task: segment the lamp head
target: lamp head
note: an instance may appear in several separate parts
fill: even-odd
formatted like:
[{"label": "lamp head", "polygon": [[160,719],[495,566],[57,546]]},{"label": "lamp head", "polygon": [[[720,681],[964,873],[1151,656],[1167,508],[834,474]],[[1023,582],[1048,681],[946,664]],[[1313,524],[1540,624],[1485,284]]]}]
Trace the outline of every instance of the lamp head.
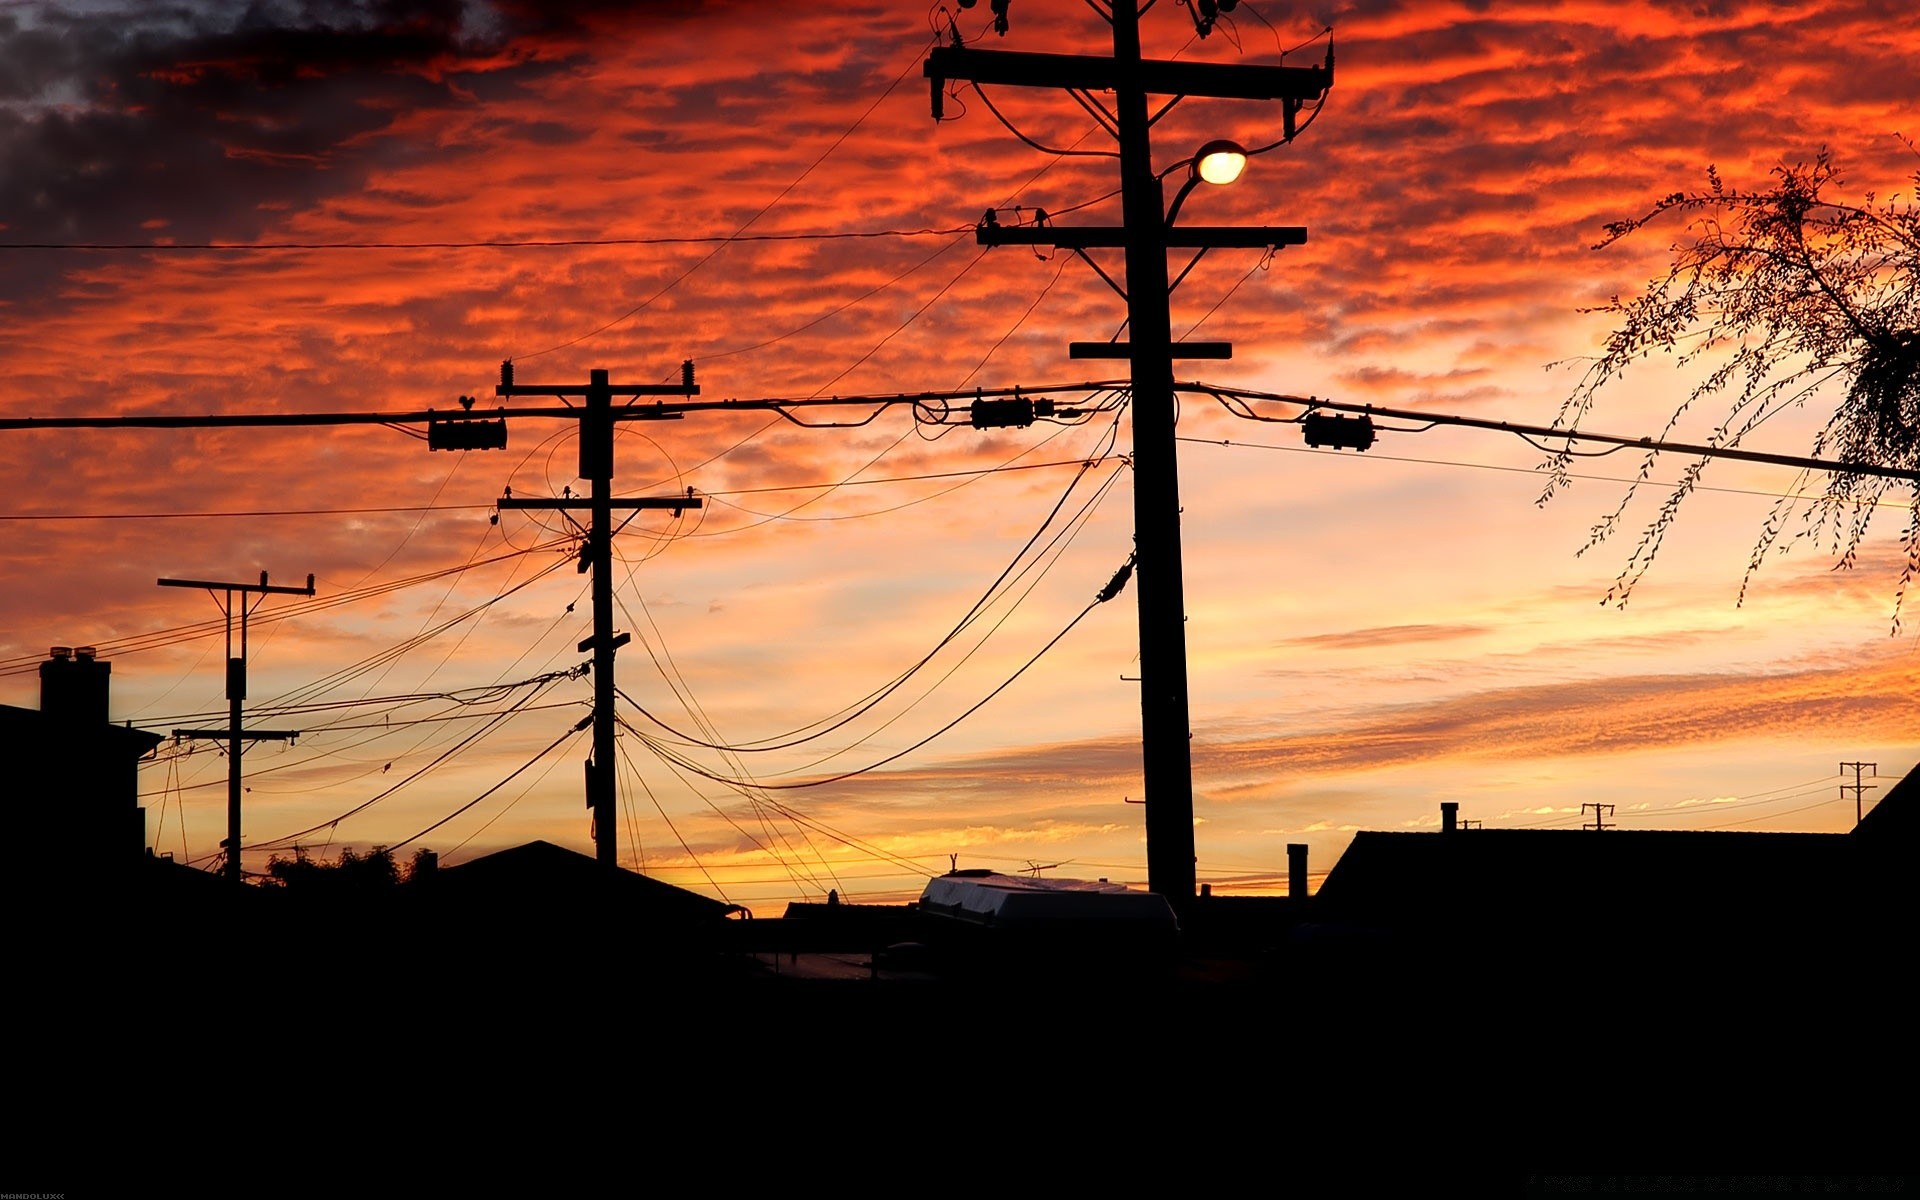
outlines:
[{"label": "lamp head", "polygon": [[1231,140],[1219,139],[1204,144],[1196,153],[1192,162],[1192,170],[1195,177],[1210,184],[1223,185],[1235,182],[1244,170],[1247,160],[1246,150]]}]

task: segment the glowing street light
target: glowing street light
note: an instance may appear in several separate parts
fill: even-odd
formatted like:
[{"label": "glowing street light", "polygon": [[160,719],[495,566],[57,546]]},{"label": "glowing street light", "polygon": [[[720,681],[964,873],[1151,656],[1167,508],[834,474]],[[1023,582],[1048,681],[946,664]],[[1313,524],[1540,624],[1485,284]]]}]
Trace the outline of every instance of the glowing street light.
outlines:
[{"label": "glowing street light", "polygon": [[1185,198],[1201,182],[1219,186],[1231,184],[1238,180],[1245,168],[1248,154],[1238,143],[1222,139],[1216,139],[1203,145],[1188,162],[1188,177],[1176,194],[1167,212],[1166,223],[1171,226]]},{"label": "glowing street light", "polygon": [[1248,154],[1238,143],[1221,139],[1208,142],[1200,148],[1192,161],[1192,173],[1205,182],[1216,185],[1225,185],[1235,182],[1244,170],[1247,162]]}]

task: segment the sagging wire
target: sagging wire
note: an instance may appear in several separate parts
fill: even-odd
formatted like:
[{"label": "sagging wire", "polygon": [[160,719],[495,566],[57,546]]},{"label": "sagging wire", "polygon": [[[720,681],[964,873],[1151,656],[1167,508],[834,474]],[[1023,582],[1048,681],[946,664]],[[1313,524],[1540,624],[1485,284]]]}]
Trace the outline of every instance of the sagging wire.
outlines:
[{"label": "sagging wire", "polygon": [[[768,839],[780,841],[786,848],[787,857],[758,838],[723,808],[707,797],[681,775],[681,782],[722,820],[757,850],[787,872],[787,882],[804,892],[810,889],[823,893],[829,889],[815,876],[803,857],[794,852],[766,815],[766,808],[778,810],[778,806],[768,803],[766,798],[744,788],[734,789],[748,802]],[[620,746],[619,752],[655,807],[693,863],[724,898],[708,869],[681,834],[624,746]],[[808,846],[827,868],[832,885],[844,889],[844,885],[808,838]],[[642,737],[625,718],[616,713],[615,722],[637,737]],[[666,763],[669,769],[679,773],[671,763]]]},{"label": "sagging wire", "polygon": [[[859,768],[815,779],[780,783],[756,782],[754,788],[787,790],[817,787],[846,780],[869,773],[917,751],[946,733],[977,712],[1020,678],[1095,609],[1120,594],[1133,570],[1135,558],[1131,555],[1090,603],[1012,674],[981,699],[938,729],[903,749]],[[706,770],[677,752],[671,746],[636,729],[635,733],[659,756],[696,775],[731,786],[744,786],[737,781]]]},{"label": "sagging wire", "polygon": [[[730,753],[766,752],[786,749],[809,742],[848,725],[893,695],[979,619],[982,613],[1003,593],[1002,586],[1023,576],[1037,558],[1016,576],[1015,571],[1058,516],[1083,479],[1096,463],[1106,461],[1106,451],[1117,437],[1118,417],[1107,435],[1108,446],[1085,462],[1035,531],[965,613],[931,649],[887,683],[828,717],[776,734],[731,745],[695,737],[668,724],[625,693],[620,693],[640,714],[685,745]],[[1069,524],[1080,521],[1119,476],[1117,471]]]},{"label": "sagging wire", "polygon": [[583,678],[589,669],[586,663],[569,671],[559,673],[514,704],[494,715],[485,725],[464,737],[432,760],[369,799],[330,819],[293,833],[258,842],[242,848],[249,850],[275,849],[285,847],[300,838],[324,829],[333,828],[341,822],[361,813],[394,794],[447,761],[470,745],[489,734],[531,701],[543,694],[562,678]]},{"label": "sagging wire", "polygon": [[[917,697],[871,730],[844,746],[809,763],[776,773],[782,775],[790,775],[817,768],[870,742],[916,709],[967,664],[1007,622],[1054,567],[1085,526],[1087,518],[1104,500],[1120,477],[1117,470],[1101,486],[1063,530],[1051,540],[1043,553],[1051,553],[1051,557],[1002,614],[970,648]],[[1020,575],[1032,569],[1042,561],[1037,557]]]},{"label": "sagging wire", "polygon": [[1218,301],[1189,326],[1183,337],[1189,337],[1229,300],[1255,272],[1268,270],[1276,257],[1277,247],[1267,247],[1261,259],[1252,267],[1222,295]]},{"label": "sagging wire", "polygon": [[[753,803],[764,804],[774,812],[797,825],[810,829],[846,847],[885,863],[900,867],[918,876],[930,877],[934,874],[912,860],[843,832],[769,795],[756,796],[736,781],[710,775],[713,781],[722,784]],[[684,778],[687,773],[677,762],[661,755],[660,750],[640,731],[616,716],[618,720],[671,769]],[[709,798],[702,796],[703,802],[738,829],[738,825]]]},{"label": "sagging wire", "polygon": [[[517,550],[474,563],[436,570],[382,584],[262,610],[253,617],[253,624],[258,627],[369,599],[378,598],[400,590],[526,554],[554,548],[549,543],[526,550]],[[224,621],[212,619],[99,642],[98,646],[101,657],[120,656],[165,647],[218,634],[224,630]],[[0,660],[0,676],[36,671],[43,655],[36,655]]]},{"label": "sagging wire", "polygon": [[534,779],[517,795],[492,816],[476,828],[441,857],[443,862],[457,853],[507,813],[529,794],[534,788],[538,787],[558,764],[558,760],[548,765],[547,769]]},{"label": "sagging wire", "polygon": [[[641,643],[659,672],[683,707],[707,734],[717,738],[719,730],[692,693],[691,686],[679,670],[661,630],[634,581],[632,567],[628,566],[626,587],[633,592],[652,634],[649,639],[627,607],[624,598],[617,592],[615,598],[631,627],[641,634]],[[758,798],[752,798],[755,813],[770,841],[777,841],[803,865],[805,860],[795,852],[783,833],[768,819]],[[813,845],[803,828],[801,832],[807,846],[827,869],[830,878],[833,874],[831,866]],[[743,763],[733,756],[728,757],[737,774],[750,776]],[[787,865],[793,882],[804,889],[805,883],[793,866]],[[772,854],[776,861],[787,862],[777,854]],[[817,886],[820,881],[816,878],[811,881]],[[805,869],[811,876],[811,867]]]},{"label": "sagging wire", "polygon": [[574,739],[591,724],[593,717],[589,714],[528,761],[491,787],[444,817],[404,839],[388,847],[389,851],[396,851],[439,828],[472,808],[489,797],[566,742]]}]

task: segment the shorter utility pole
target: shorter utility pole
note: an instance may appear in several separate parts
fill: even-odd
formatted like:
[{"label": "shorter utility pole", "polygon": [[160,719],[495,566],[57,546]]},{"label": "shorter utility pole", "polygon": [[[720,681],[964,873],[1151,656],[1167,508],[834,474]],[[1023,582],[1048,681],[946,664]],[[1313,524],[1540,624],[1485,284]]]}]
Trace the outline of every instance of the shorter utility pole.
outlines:
[{"label": "shorter utility pole", "polygon": [[[299,736],[298,731],[248,730],[242,729],[242,705],[246,695],[247,634],[249,614],[270,594],[315,595],[314,576],[309,573],[305,587],[269,585],[267,572],[261,571],[258,583],[222,582],[160,578],[158,586],[204,588],[214,597],[226,619],[227,666],[226,695],[229,701],[229,727],[225,730],[173,730],[175,738],[226,739],[229,758],[228,799],[228,837],[221,843],[225,852],[224,875],[236,885],[242,881],[241,861],[242,829],[241,813],[243,745],[248,741],[269,740],[291,741]],[[234,614],[237,607],[240,617],[239,654],[234,653]]]},{"label": "shorter utility pole", "polygon": [[496,394],[502,397],[525,395],[582,396],[585,402],[579,413],[579,477],[591,482],[590,498],[535,499],[506,496],[497,501],[500,509],[545,509],[558,511],[578,529],[583,528],[569,513],[585,509],[590,515],[578,570],[592,572],[593,636],[577,645],[580,652],[592,651],[594,692],[592,756],[586,766],[586,802],[592,813],[596,860],[607,869],[618,865],[615,772],[614,666],[616,650],[632,639],[629,633],[614,634],[612,604],[612,510],[668,509],[677,516],[689,508],[702,508],[703,502],[692,495],[660,498],[616,499],[612,497],[614,425],[619,418],[645,418],[652,406],[613,408],[614,391],[630,396],[697,395],[691,362],[684,363],[678,385],[610,385],[606,369],[592,369],[587,385],[515,384],[511,362],[504,362]]},{"label": "shorter utility pole", "polygon": [[1594,822],[1583,825],[1583,829],[1592,830],[1604,830],[1610,827],[1606,823],[1606,818],[1613,815],[1616,806],[1612,804],[1590,803],[1582,803],[1582,815],[1584,816],[1589,809],[1593,810],[1595,818]]},{"label": "shorter utility pole", "polygon": [[1850,784],[1842,784],[1840,788],[1842,799],[1851,790],[1856,803],[1856,826],[1863,818],[1863,790],[1877,790],[1877,785],[1866,785],[1861,782],[1863,770],[1872,772],[1877,779],[1877,763],[1853,762],[1841,762],[1840,767],[1843,773],[1850,768],[1854,774],[1854,782]]}]

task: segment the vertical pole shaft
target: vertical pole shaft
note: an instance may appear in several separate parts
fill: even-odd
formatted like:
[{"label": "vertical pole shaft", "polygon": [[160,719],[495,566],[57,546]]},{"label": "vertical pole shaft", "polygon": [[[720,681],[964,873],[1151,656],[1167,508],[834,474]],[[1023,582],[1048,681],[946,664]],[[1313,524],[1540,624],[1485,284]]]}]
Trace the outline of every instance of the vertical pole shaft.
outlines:
[{"label": "vertical pole shaft", "polygon": [[611,481],[613,469],[611,394],[606,369],[593,369],[581,421],[581,476],[590,481],[592,505],[588,542],[593,607],[594,657],[593,761],[588,773],[589,803],[593,813],[597,861],[604,867],[616,867],[618,860],[614,786],[614,659],[611,569]]},{"label": "vertical pole shaft", "polygon": [[1137,74],[1141,55],[1135,0],[1119,0],[1113,8],[1114,55],[1121,83],[1116,87],[1124,225],[1128,232],[1125,260],[1131,361],[1142,740],[1149,887],[1181,910],[1192,900],[1196,878],[1184,619],[1183,580],[1163,192],[1152,165],[1146,94]]},{"label": "vertical pole shaft", "polygon": [[242,734],[242,705],[246,691],[246,636],[247,600],[244,591],[240,596],[241,630],[240,653],[234,656],[232,634],[234,595],[231,590],[227,594],[228,658],[226,690],[229,706],[228,828],[225,873],[228,880],[236,885],[242,881],[241,859],[242,756],[244,741]]}]

